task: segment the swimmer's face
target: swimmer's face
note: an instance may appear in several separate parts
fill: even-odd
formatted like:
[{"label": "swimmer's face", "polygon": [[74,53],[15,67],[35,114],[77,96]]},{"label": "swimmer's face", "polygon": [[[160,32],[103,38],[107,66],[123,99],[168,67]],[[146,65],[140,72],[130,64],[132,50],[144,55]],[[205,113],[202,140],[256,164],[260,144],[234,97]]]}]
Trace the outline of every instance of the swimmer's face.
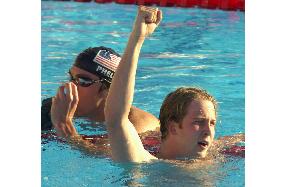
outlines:
[{"label": "swimmer's face", "polygon": [[214,106],[212,102],[207,100],[195,100],[190,103],[187,109],[187,113],[182,121],[181,127],[177,129],[179,147],[181,150],[182,156],[187,156],[195,158],[204,158],[207,154],[208,148],[212,145],[215,134],[216,116]]},{"label": "swimmer's face", "polygon": [[[78,85],[77,86],[79,98],[79,102],[76,111],[76,115],[81,116],[87,115],[91,112],[92,112],[102,104],[100,101],[101,101],[102,97],[105,97],[105,94],[102,94],[99,90],[102,84],[103,83],[99,82],[91,85],[87,87],[85,87]],[[99,80],[99,77],[82,69],[81,69],[77,67],[73,66],[70,70],[70,72],[73,77],[78,76],[82,76],[82,77],[94,80]]]}]

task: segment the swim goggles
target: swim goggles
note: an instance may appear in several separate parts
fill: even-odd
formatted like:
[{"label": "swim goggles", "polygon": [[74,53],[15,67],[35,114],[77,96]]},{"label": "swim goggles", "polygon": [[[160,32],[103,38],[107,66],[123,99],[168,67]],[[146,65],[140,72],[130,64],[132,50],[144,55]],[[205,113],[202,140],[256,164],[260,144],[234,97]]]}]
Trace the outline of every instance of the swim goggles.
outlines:
[{"label": "swim goggles", "polygon": [[87,87],[91,86],[91,85],[99,82],[103,82],[104,80],[105,79],[94,80],[87,77],[85,77],[81,75],[77,75],[73,76],[70,71],[70,69],[68,73],[69,75],[69,81],[71,81],[75,83],[75,84],[83,87]]}]

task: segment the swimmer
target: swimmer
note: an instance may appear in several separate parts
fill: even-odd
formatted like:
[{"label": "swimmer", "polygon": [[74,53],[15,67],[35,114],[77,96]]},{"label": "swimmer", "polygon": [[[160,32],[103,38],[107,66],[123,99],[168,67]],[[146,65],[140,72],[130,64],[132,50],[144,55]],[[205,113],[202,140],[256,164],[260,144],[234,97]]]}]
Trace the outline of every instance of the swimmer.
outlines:
[{"label": "swimmer", "polygon": [[[127,161],[134,162],[146,162],[157,159],[168,159],[172,160],[188,158],[192,159],[201,158],[205,158],[208,150],[213,143],[215,133],[217,101],[209,94],[204,90],[197,88],[179,88],[175,91],[169,94],[165,99],[161,107],[159,116],[160,120],[161,142],[160,150],[156,157],[144,149],[142,142],[133,124],[128,118],[133,99],[135,82],[135,77],[139,55],[144,41],[149,36],[155,31],[162,19],[162,11],[156,8],[141,6],[138,9],[138,13],[126,48],[111,84],[105,107],[105,114],[108,133],[113,160],[121,162]],[[115,99],[120,97],[120,100]]]},{"label": "swimmer", "polygon": [[[43,100],[41,115],[42,115],[42,120],[41,124],[42,130],[49,130],[53,127],[56,131],[58,136],[66,138],[79,135],[73,125],[72,121],[74,117],[84,117],[94,122],[99,122],[103,123],[105,121],[104,108],[106,99],[112,79],[121,58],[120,55],[110,48],[102,47],[97,47],[89,48],[81,52],[76,58],[74,63],[69,71],[70,81],[59,87],[58,92],[51,103],[51,98]],[[128,118],[134,125],[136,129],[139,133],[149,130],[153,130],[160,126],[157,118],[151,114],[138,108],[131,106]]]}]

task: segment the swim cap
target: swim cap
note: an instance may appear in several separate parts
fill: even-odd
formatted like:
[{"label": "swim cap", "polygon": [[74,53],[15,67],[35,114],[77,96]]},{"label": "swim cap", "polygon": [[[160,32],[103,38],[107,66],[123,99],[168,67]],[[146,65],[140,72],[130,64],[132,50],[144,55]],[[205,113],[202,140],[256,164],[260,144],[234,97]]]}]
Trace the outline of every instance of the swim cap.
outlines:
[{"label": "swim cap", "polygon": [[96,75],[97,76],[104,79],[103,83],[104,83],[109,87],[110,85],[115,72],[121,59],[121,56],[112,49],[111,48],[107,48],[103,46],[99,46],[101,47],[88,48],[79,54],[76,59],[74,64],[73,65],[79,68],[89,72]]}]

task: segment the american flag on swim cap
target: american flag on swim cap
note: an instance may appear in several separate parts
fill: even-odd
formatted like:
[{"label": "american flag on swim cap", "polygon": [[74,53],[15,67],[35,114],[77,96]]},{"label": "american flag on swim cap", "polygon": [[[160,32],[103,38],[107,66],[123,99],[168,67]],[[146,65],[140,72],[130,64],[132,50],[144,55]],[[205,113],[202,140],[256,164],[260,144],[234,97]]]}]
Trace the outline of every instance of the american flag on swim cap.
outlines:
[{"label": "american flag on swim cap", "polygon": [[92,60],[95,62],[113,71],[114,73],[117,68],[121,59],[122,58],[115,55],[116,54],[111,54],[109,51],[105,50],[100,50],[97,54],[95,58]]}]

